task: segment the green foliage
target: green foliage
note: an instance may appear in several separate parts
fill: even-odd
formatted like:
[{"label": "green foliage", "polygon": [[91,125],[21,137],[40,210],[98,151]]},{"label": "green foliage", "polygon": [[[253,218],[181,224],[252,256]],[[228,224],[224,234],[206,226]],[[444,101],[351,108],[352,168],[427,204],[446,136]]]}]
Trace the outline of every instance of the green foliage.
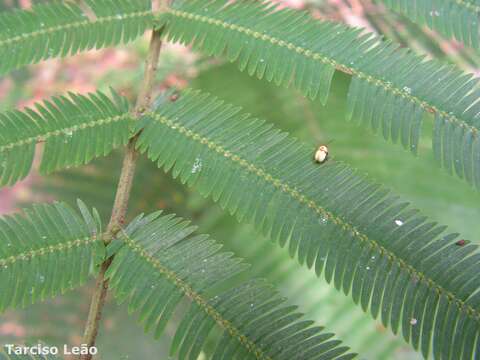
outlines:
[{"label": "green foliage", "polygon": [[480,298],[477,292],[480,286],[480,275],[476,272],[480,259],[476,246],[458,241],[458,234],[441,235],[446,228],[433,223],[379,185],[370,183],[347,166],[331,160],[321,166],[312,160],[313,150],[261,121],[240,113],[240,108],[224,104],[216,98],[197,92],[185,92],[174,102],[160,99],[157,110],[145,116],[139,125],[142,130],[137,144],[139,149],[182,182],[195,187],[205,196],[209,195],[223,207],[236,215],[239,220],[249,222],[283,246],[288,242],[291,255],[297,254],[299,262],[315,268],[317,273],[324,272],[325,278],[347,294],[375,317],[381,314],[382,322],[396,333],[401,328],[404,338],[427,357],[433,339],[433,351],[436,356],[462,353],[471,354],[478,331]]},{"label": "green foliage", "polygon": [[[0,114],[0,186],[13,184],[29,174],[37,144],[43,142],[42,173],[88,163],[135,138],[137,148],[175,177],[217,201],[222,207],[288,249],[290,254],[350,296],[355,304],[401,335],[425,356],[444,359],[477,357],[480,319],[480,255],[476,246],[431,221],[380,185],[370,182],[346,165],[331,159],[320,165],[312,160],[314,150],[280,131],[207,94],[187,91],[171,98],[167,93],[134,127],[126,100],[113,92],[113,100],[101,93],[56,97],[34,108]],[[77,5],[72,2],[56,2],[0,13],[0,74],[50,58],[70,56],[81,51],[127,43],[153,27],[166,28],[167,37],[215,56],[224,56],[250,75],[287,87],[292,85],[306,96],[326,103],[335,69],[353,75],[348,95],[347,118],[367,125],[416,154],[424,118],[434,113],[433,150],[442,166],[480,189],[480,89],[478,80],[452,66],[422,58],[390,42],[338,24],[314,21],[305,13],[279,8],[267,1],[179,0],[154,19],[149,0],[86,0]],[[310,321],[300,320],[301,315],[262,280],[242,280],[246,265],[205,235],[193,235],[195,227],[172,215],[138,216],[125,230],[115,225],[103,235],[98,213],[79,202],[80,214],[61,203],[35,206],[21,214],[0,218],[0,311],[51,297],[81,284],[103,264],[108,268],[107,275],[119,301],[128,301],[130,311],[137,311],[147,330],[153,329],[156,337],[162,335],[169,321],[180,317],[170,353],[181,359],[197,359],[202,352],[215,359],[349,359],[356,356]],[[478,0],[404,2],[383,0],[388,6],[478,50]],[[115,240],[105,249],[104,235]]]},{"label": "green foliage", "polygon": [[479,27],[480,2],[474,0],[462,0],[458,1],[446,0],[416,0],[412,1],[390,0],[379,0],[389,8],[405,15],[411,20],[419,24],[427,26],[448,38],[454,38],[467,46],[480,50]]},{"label": "green foliage", "polygon": [[40,142],[44,143],[43,154],[40,169],[41,173],[49,173],[55,170],[71,166],[76,166],[87,163],[95,157],[107,155],[115,148],[127,144],[130,134],[131,117],[128,111],[128,104],[126,100],[112,91],[114,100],[110,100],[102,92],[92,93],[87,96],[69,93],[69,99],[63,96],[55,97],[50,101],[46,101],[41,105],[37,103],[34,109],[27,108],[23,111],[15,110],[0,114],[0,185],[11,185],[27,176],[30,170],[34,156],[36,144]]},{"label": "green foliage", "polygon": [[[249,225],[239,224],[233,219],[226,220],[225,216],[211,226],[211,230],[216,233],[215,237],[225,239],[222,243],[228,251],[232,251],[253,266],[251,272],[260,277],[265,277],[277,287],[279,291],[306,313],[306,317],[314,319],[332,332],[355,352],[361,354],[361,359],[391,360],[398,357],[394,354],[403,353],[401,357],[409,360],[420,359],[421,355],[416,353],[402,339],[389,333],[353,302],[351,298],[347,297],[321,279],[317,278],[315,273],[291,260],[286,252],[275,244],[260,237]],[[223,229],[220,234],[218,228]],[[202,224],[202,221],[196,223]]]},{"label": "green foliage", "polygon": [[[213,238],[222,240],[222,244],[227,251],[231,251],[252,265],[252,271],[248,272],[262,278],[267,277],[290,302],[297,305],[307,313],[307,317],[323,325],[339,339],[364,358],[380,360],[390,360],[395,352],[404,351],[406,346],[402,339],[380,330],[379,326],[347,297],[323,281],[319,281],[315,274],[291,260],[287,253],[276,245],[263,239],[249,227],[239,223],[208,200],[201,197],[191,189],[184,187],[169,176],[158,170],[156,164],[142,157],[137,165],[135,186],[132,192],[129,207],[129,213],[138,214],[143,210],[154,211],[153,206],[163,206],[167,208],[166,212],[180,214],[187,219],[194,219],[202,232],[211,234]],[[113,201],[115,182],[114,175],[121,165],[117,158],[101,158],[85,167],[80,167],[57,173],[43,181],[49,187],[36,190],[69,201],[73,201],[77,195],[88,203],[94,202],[97,208],[105,217],[109,215]],[[105,357],[113,352],[107,350],[102,346]],[[168,334],[161,339],[168,343]],[[117,322],[117,328],[126,327]],[[212,344],[208,343],[207,347],[211,350]],[[124,311],[122,306],[117,312]],[[124,320],[123,315],[116,315]],[[110,333],[108,337],[116,337]]]},{"label": "green foliage", "polygon": [[[87,13],[80,7],[70,2],[63,2],[55,1],[50,3],[35,6],[30,10],[16,10],[0,13],[0,56],[2,60],[0,64],[0,75],[8,72],[13,69],[50,58],[72,55],[82,51],[101,48],[128,42],[143,34],[145,30],[151,26],[152,22],[151,1],[145,0],[85,0],[89,8]],[[91,11],[92,18],[88,18]]]},{"label": "green foliage", "polygon": [[463,178],[480,189],[480,153],[479,124],[480,103],[476,101],[480,94],[478,80],[452,66],[448,66],[434,60],[427,61],[393,43],[376,38],[370,34],[362,35],[360,29],[352,29],[336,23],[315,21],[307,14],[289,9],[278,10],[270,2],[256,3],[241,1],[229,4],[224,0],[175,1],[172,9],[159,17],[158,26],[166,25],[169,40],[190,44],[210,55],[219,56],[225,53],[229,61],[237,61],[241,70],[246,70],[249,74],[272,81],[279,85],[292,85],[311,98],[319,97],[325,103],[329,90],[332,76],[336,68],[351,74],[353,78],[348,97],[347,117],[367,124],[394,142],[400,141],[404,147],[416,153],[424,114],[431,111],[436,114],[435,130],[432,136],[436,155],[443,167]]},{"label": "green foliage", "polygon": [[0,293],[0,313],[9,307],[24,306],[57,295],[84,283],[87,278],[94,269],[94,264],[103,259],[104,245],[97,237],[101,230],[100,222],[97,216],[93,215],[88,211],[83,203],[79,202],[82,216],[63,203],[55,203],[51,205],[37,205],[25,210],[23,214],[8,215],[0,218],[0,282],[2,289]]},{"label": "green foliage", "polygon": [[[442,169],[437,167],[432,153],[425,153],[421,158],[413,159],[400,147],[393,146],[380,137],[370,133],[368,128],[355,126],[343,120],[344,115],[341,110],[346,108],[346,99],[350,77],[342,73],[336,74],[333,80],[331,93],[326,107],[317,101],[313,102],[304,100],[297,92],[249,77],[245,72],[239,72],[234,64],[226,63],[202,73],[190,86],[212,94],[221,95],[222,100],[240,106],[250,113],[271,123],[307,144],[314,146],[334,140],[329,146],[330,155],[369,175],[373,179],[394,189],[396,193],[411,201],[429,217],[454,229],[461,229],[462,235],[466,238],[474,240],[480,231],[480,223],[477,222],[480,192],[472,192],[468,183],[456,181]],[[420,141],[419,152],[424,153],[429,147],[429,138],[424,134]],[[218,239],[224,239],[223,235],[214,234],[210,229],[204,230]],[[425,122],[429,133],[434,123]],[[186,218],[191,215],[182,213]],[[157,191],[161,192],[161,184]]]},{"label": "green foliage", "polygon": [[295,311],[296,307],[281,305],[285,302],[271,286],[260,280],[251,280],[233,288],[228,280],[245,270],[246,266],[231,253],[220,251],[221,246],[204,235],[193,235],[195,228],[185,221],[172,215],[160,216],[158,212],[144,218],[139,216],[118,238],[124,242],[118,251],[119,243],[112,243],[110,253],[116,252],[112,265],[108,270],[107,275],[118,299],[122,301],[128,298],[130,311],[139,311],[140,321],[144,323],[146,330],[153,329],[156,337],[161,335],[167,323],[184,297],[191,301],[191,306],[183,315],[172,344],[172,355],[178,352],[178,359],[197,359],[204,344],[216,324],[223,332],[211,359],[288,359],[295,358],[315,359],[321,355],[323,359],[352,359],[354,354],[343,354],[349,349],[340,345],[340,341],[332,340],[333,334],[321,333],[322,328],[312,326],[312,321],[298,321],[303,316]]}]

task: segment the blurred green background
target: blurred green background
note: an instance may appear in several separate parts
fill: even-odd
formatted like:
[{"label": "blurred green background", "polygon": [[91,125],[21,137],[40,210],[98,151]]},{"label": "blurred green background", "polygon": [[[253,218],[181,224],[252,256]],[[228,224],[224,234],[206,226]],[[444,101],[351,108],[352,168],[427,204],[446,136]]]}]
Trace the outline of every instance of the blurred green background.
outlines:
[{"label": "blurred green background", "polygon": [[[304,99],[295,90],[280,88],[242,73],[233,65],[192,55],[189,50],[176,46],[167,46],[161,56],[157,93],[168,87],[194,87],[214,94],[229,102],[243,106],[245,111],[270,122],[312,146],[312,152],[319,144],[328,142],[331,155],[338,161],[344,161],[368,176],[390,188],[435,221],[448,225],[451,232],[460,232],[465,239],[477,242],[479,233],[478,210],[480,195],[463,182],[447,174],[436,166],[431,151],[430,136],[421,137],[418,159],[397,145],[388,143],[367,129],[345,121],[345,108],[349,77],[340,73],[335,74],[327,106]],[[346,297],[289,258],[287,252],[256,233],[249,226],[240,224],[208,199],[203,199],[192,189],[187,189],[142,157],[137,171],[129,213],[149,212],[160,208],[192,220],[199,228],[199,232],[209,234],[252,265],[252,272],[275,283],[283,294],[311,318],[325,326],[365,359],[420,359],[419,355],[410,350],[404,342],[360,310]],[[142,72],[142,59],[146,52],[147,42],[145,38],[131,45],[115,50],[97,51],[64,60],[54,60],[19,71],[0,81],[0,110],[29,105],[32,99],[39,100],[68,91],[86,92],[96,89],[106,90],[111,86],[133,102]],[[98,160],[85,167],[73,169],[42,178],[35,174],[13,188],[0,189],[0,212],[9,212],[31,202],[58,199],[73,204],[77,197],[97,208],[107,223],[120,168],[121,150],[107,158]],[[92,288],[91,284],[52,300],[23,309],[10,310],[0,316],[0,344],[43,341],[55,345],[80,343]],[[175,328],[173,323],[168,326],[164,337],[157,341],[149,334],[144,334],[134,315],[129,315],[126,308],[109,298],[97,344],[101,359],[168,359],[168,347]],[[447,56],[440,46],[404,19],[384,17],[372,23],[387,22],[391,28],[383,29],[383,33],[409,43],[423,39],[427,46],[415,50],[435,49],[436,55],[464,66],[475,63],[467,52]],[[330,17],[336,14],[329,2],[305,2],[311,11],[324,12]],[[425,118],[423,134],[431,134],[432,119]],[[397,22],[404,26],[395,31]],[[411,28],[414,36],[404,31]],[[318,186],[329,186],[319,181]]]}]

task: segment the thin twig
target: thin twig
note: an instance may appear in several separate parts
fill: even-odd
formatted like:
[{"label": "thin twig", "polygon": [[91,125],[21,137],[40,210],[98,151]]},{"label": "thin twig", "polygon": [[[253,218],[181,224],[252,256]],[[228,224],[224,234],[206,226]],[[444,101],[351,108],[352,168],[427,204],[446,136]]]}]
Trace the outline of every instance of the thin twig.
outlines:
[{"label": "thin twig", "polygon": [[[134,177],[136,162],[138,156],[135,146],[136,138],[132,138],[128,144],[124,158],[111,216],[104,238],[106,244],[110,243],[121,228],[124,222]],[[108,280],[105,279],[105,274],[113,258],[109,258],[102,265],[96,281],[95,289],[92,298],[82,343],[89,348],[94,347],[98,331],[98,329],[108,288]],[[153,31],[145,67],[144,77],[133,113],[135,117],[141,116],[148,108],[151,102],[153,86],[161,47],[162,46],[161,35],[162,30]],[[91,360],[92,354],[84,354],[80,356],[80,360]]]}]

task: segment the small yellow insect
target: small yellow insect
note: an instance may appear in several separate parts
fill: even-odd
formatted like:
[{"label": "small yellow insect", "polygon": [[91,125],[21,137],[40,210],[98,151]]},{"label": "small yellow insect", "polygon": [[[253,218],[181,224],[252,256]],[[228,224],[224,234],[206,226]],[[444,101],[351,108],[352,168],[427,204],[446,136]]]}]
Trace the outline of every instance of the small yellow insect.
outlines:
[{"label": "small yellow insect", "polygon": [[316,151],[314,155],[314,161],[321,164],[328,160],[328,156],[329,152],[328,151],[328,147],[325,145],[321,145]]}]

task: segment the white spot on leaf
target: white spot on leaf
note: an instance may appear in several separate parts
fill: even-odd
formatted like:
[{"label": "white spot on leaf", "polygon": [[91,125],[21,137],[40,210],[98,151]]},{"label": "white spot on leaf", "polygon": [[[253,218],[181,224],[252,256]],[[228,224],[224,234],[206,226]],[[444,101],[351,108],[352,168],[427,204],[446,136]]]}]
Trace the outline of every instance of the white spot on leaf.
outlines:
[{"label": "white spot on leaf", "polygon": [[327,223],[328,219],[325,217],[323,217],[319,220],[319,224],[324,225]]},{"label": "white spot on leaf", "polygon": [[201,171],[202,167],[202,163],[201,159],[197,157],[192,167],[191,173],[194,174]]}]

